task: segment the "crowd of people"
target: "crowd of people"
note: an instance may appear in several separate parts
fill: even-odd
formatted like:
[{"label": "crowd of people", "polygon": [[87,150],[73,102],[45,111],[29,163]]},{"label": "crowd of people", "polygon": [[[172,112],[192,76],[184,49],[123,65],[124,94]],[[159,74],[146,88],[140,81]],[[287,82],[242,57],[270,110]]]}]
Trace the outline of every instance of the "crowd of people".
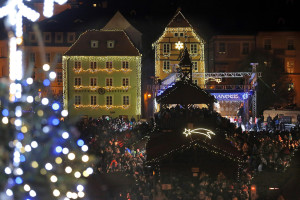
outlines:
[{"label": "crowd of people", "polygon": [[[226,199],[249,199],[251,178],[256,174],[264,170],[283,171],[289,166],[291,158],[292,152],[298,148],[300,140],[299,129],[287,131],[270,129],[259,131],[242,131],[239,129],[234,129],[234,124],[225,118],[221,117],[218,113],[202,108],[190,108],[188,112],[179,107],[175,107],[156,114],[154,119],[147,122],[136,121],[135,119],[113,118],[106,117],[95,119],[90,119],[82,120],[76,125],[82,134],[81,136],[89,145],[89,153],[95,155],[97,159],[97,165],[94,166],[96,171],[101,174],[120,173],[130,177],[134,180],[134,184],[111,195],[109,199],[124,200],[132,199],[143,200],[152,199],[156,200],[163,199],[207,199],[215,199],[219,200]],[[245,160],[249,165],[244,169],[242,179],[238,182],[227,179],[221,172],[217,177],[213,177],[207,174],[203,171],[196,176],[189,174],[183,174],[179,173],[175,176],[169,176],[166,174],[159,174],[159,171],[155,171],[152,166],[147,166],[145,163],[147,156],[145,145],[150,135],[155,131],[163,129],[171,129],[180,127],[187,122],[191,122],[199,125],[204,124],[217,123],[217,127],[225,127],[226,131],[235,130],[232,134],[228,134],[227,138],[239,151],[243,153]]]}]

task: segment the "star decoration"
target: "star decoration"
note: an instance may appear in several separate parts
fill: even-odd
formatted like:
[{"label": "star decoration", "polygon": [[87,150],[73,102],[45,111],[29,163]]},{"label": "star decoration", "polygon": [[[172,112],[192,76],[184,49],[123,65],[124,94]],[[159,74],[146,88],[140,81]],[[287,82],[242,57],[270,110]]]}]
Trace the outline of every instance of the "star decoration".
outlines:
[{"label": "star decoration", "polygon": [[176,43],[175,44],[175,48],[179,50],[183,49],[183,43],[179,41]]},{"label": "star decoration", "polygon": [[192,134],[192,133],[196,133],[199,134],[204,135],[210,139],[211,139],[211,135],[215,135],[215,133],[210,130],[203,128],[198,128],[193,130],[189,129],[185,129],[183,133],[184,135],[185,133],[186,137]]}]

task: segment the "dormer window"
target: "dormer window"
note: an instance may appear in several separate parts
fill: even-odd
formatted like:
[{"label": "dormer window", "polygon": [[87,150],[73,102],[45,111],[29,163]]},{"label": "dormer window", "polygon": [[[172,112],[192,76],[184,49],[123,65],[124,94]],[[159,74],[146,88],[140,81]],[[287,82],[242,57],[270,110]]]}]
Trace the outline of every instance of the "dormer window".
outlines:
[{"label": "dormer window", "polygon": [[98,48],[98,41],[96,40],[91,40],[91,48]]},{"label": "dormer window", "polygon": [[115,45],[115,41],[114,40],[110,40],[108,41],[107,42],[107,48],[114,48]]}]

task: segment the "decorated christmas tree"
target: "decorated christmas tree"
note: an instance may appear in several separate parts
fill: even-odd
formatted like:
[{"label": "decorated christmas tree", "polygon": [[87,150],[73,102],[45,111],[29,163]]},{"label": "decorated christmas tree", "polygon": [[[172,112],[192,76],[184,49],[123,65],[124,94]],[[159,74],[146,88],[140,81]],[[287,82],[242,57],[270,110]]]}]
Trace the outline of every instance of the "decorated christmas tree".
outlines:
[{"label": "decorated christmas tree", "polygon": [[[2,170],[0,178],[0,188],[3,192],[1,198],[21,200],[38,199],[46,200],[59,199],[79,199],[85,197],[85,189],[86,177],[93,173],[91,166],[91,158],[87,155],[88,147],[83,140],[79,139],[79,132],[68,121],[68,114],[67,110],[63,110],[61,103],[55,100],[47,88],[56,77],[56,73],[51,68],[47,63],[43,67],[45,78],[42,82],[38,82],[32,79],[25,69],[29,70],[30,66],[24,66],[22,60],[22,46],[23,42],[22,23],[22,16],[32,21],[38,20],[39,14],[25,5],[22,1],[8,0],[5,6],[0,9],[0,17],[6,17],[5,22],[9,34],[10,61],[9,59],[10,73],[9,79],[6,83],[1,82],[0,89],[1,99],[0,146],[0,170]],[[45,1],[44,15],[49,17],[53,11],[53,6],[54,2],[62,3],[66,1],[50,0]]]}]

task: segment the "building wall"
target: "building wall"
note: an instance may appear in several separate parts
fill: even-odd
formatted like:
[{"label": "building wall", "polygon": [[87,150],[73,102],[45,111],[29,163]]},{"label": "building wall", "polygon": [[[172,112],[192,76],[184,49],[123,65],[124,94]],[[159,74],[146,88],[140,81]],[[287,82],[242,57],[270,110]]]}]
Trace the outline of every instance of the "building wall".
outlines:
[{"label": "building wall", "polygon": [[[68,109],[71,116],[86,116],[95,118],[107,115],[114,117],[118,117],[125,114],[130,120],[131,117],[140,118],[141,112],[141,56],[111,56],[107,57],[95,56],[64,56],[64,81],[64,106],[69,105]],[[78,71],[74,70],[75,61],[81,61],[82,65],[82,70]],[[122,70],[122,61],[129,61],[129,70]],[[129,78],[129,87],[122,87],[122,78]],[[97,62],[97,69],[93,71],[89,70],[91,61],[93,62]],[[113,61],[113,68],[110,70],[106,70],[106,61]],[[106,96],[112,96],[112,106],[106,106]],[[129,96],[129,106],[123,106],[123,96]],[[97,82],[96,86],[90,86],[90,78],[97,78]],[[106,87],[106,78],[112,78],[112,87]],[[81,96],[81,105],[75,105],[75,96]],[[81,78],[81,86],[75,86],[75,78]],[[96,105],[91,105],[91,96],[96,96]],[[99,88],[105,88],[105,93],[103,94],[99,93]]]},{"label": "building wall", "polygon": [[0,78],[3,77],[8,77],[9,75],[9,65],[8,62],[9,64],[8,56],[9,58],[8,53],[9,55],[8,48],[8,41],[6,40],[1,40],[0,43]]},{"label": "building wall", "polygon": [[[255,36],[249,35],[217,35],[212,37],[209,43],[209,72],[236,72],[240,70],[241,61],[247,57],[251,51],[255,50]],[[230,84],[232,80],[228,79],[223,79],[221,84]],[[210,84],[210,82],[207,83]]]},{"label": "building wall", "polygon": [[62,95],[63,90],[62,69],[62,56],[64,53],[68,48],[69,47],[51,46],[46,46],[42,47],[36,46],[25,46],[24,48],[26,66],[27,66],[26,74],[24,75],[30,76],[34,78],[34,80],[42,82],[46,77],[46,73],[43,70],[43,65],[45,64],[49,64],[51,68],[50,67],[50,71],[55,71],[57,75],[56,80],[51,82],[50,89],[53,95],[57,95],[58,96]]},{"label": "building wall", "polygon": [[269,52],[276,56],[280,58],[284,64],[285,70],[285,74],[282,74],[289,78],[294,89],[295,93],[294,103],[300,106],[300,32],[280,32],[259,32],[257,35],[256,44],[257,48],[266,50],[266,43],[268,40],[271,42],[271,46]]},{"label": "building wall", "polygon": [[[193,29],[189,27],[181,28],[171,28],[166,28],[164,32],[160,38],[154,43],[155,53],[155,76],[162,80],[172,73],[175,72],[180,60],[180,55],[181,51],[176,48],[176,43],[180,42],[184,44],[182,45],[187,47],[190,53],[191,58],[192,62],[197,62],[197,70],[193,70],[193,73],[204,73],[205,71],[204,43],[204,41],[197,35]],[[204,78],[196,78],[198,85],[204,85]],[[164,52],[164,45],[170,44],[170,52]],[[191,45],[197,45],[197,52],[191,52]],[[170,62],[169,68],[164,67],[164,62]],[[180,36],[180,34],[181,33],[184,35]],[[175,34],[179,34],[176,37]]]}]

